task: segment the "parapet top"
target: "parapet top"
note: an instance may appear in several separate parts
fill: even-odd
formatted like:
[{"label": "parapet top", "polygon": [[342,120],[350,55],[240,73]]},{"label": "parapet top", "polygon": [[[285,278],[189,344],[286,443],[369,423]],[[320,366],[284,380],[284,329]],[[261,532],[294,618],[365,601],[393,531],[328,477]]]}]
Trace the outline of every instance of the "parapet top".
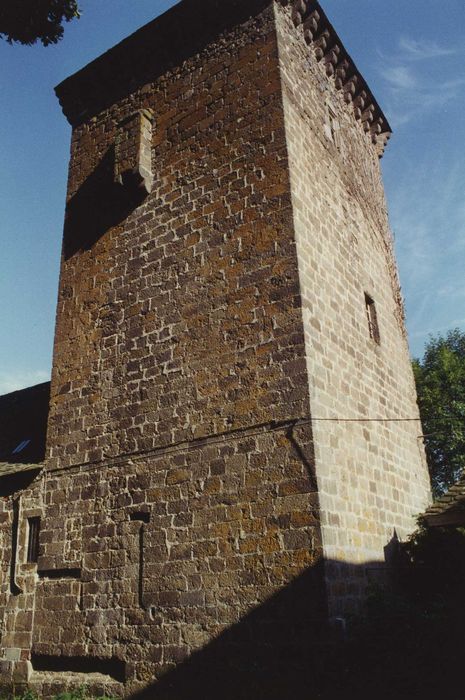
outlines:
[{"label": "parapet top", "polygon": [[342,92],[346,103],[353,105],[355,118],[361,122],[365,131],[370,135],[373,142],[378,148],[379,155],[382,155],[385,146],[392,132],[389,123],[360,72],[344,47],[338,35],[329,21],[317,0],[279,0],[282,6],[290,6],[292,18],[294,25],[302,28],[303,38],[308,45],[313,47],[317,60],[323,63],[328,77],[334,77],[335,87]]},{"label": "parapet top", "polygon": [[294,24],[302,29],[303,38],[308,45],[313,47],[317,59],[324,64],[326,73],[334,78],[336,88],[342,91],[346,102],[353,104],[355,117],[371,137],[381,155],[391,131],[387,120],[355,64],[348,54],[317,0],[184,0],[143,27],[59,85],[56,90],[65,115],[74,127],[154,79],[165,71],[178,65],[212,41],[229,26],[234,26],[258,13],[275,1],[290,7]]},{"label": "parapet top", "polygon": [[55,90],[65,115],[73,127],[80,124],[146,84],[154,81],[166,71],[174,69],[217,39],[222,32],[240,24],[269,6],[275,0],[182,0],[128,37],[57,86]]}]

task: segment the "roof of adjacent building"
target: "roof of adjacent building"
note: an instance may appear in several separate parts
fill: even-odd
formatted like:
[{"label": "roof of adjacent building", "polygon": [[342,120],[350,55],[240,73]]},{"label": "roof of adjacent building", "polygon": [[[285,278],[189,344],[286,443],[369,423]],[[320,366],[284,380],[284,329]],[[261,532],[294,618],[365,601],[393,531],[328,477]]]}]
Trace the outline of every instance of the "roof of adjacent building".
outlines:
[{"label": "roof of adjacent building", "polygon": [[465,525],[465,471],[457,482],[446,493],[435,501],[426,511],[423,517],[427,525],[432,526],[454,526]]},{"label": "roof of adjacent building", "polygon": [[26,473],[42,469],[43,464],[41,463],[30,464],[8,463],[0,463],[0,479],[4,477],[13,475],[18,474]]},{"label": "roof of adjacent building", "polygon": [[15,472],[36,468],[45,459],[46,437],[50,395],[50,381],[32,387],[0,396],[0,476],[12,473],[12,464]]}]

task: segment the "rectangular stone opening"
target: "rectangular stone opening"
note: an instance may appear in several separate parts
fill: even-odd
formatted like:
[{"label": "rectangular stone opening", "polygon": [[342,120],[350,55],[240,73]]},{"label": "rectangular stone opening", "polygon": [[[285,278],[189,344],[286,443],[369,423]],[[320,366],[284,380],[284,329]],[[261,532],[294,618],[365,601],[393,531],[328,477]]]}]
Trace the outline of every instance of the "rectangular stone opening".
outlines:
[{"label": "rectangular stone opening", "polygon": [[27,563],[37,563],[39,555],[39,548],[40,526],[40,517],[29,517],[28,520],[28,536],[27,559]]},{"label": "rectangular stone opening", "polygon": [[365,302],[368,325],[370,338],[379,345],[380,343],[380,335],[376,307],[374,300],[365,292]]},{"label": "rectangular stone opening", "polygon": [[53,673],[99,674],[107,676],[118,682],[124,683],[126,679],[126,662],[116,658],[78,657],[33,654],[31,658],[32,666],[35,671]]},{"label": "rectangular stone opening", "polygon": [[150,521],[150,513],[146,511],[136,511],[138,512],[134,512],[130,513],[130,520],[133,521],[137,521],[145,523],[149,523]]},{"label": "rectangular stone opening", "polygon": [[39,578],[58,579],[81,579],[81,568],[62,568],[60,569],[42,569],[38,571]]}]

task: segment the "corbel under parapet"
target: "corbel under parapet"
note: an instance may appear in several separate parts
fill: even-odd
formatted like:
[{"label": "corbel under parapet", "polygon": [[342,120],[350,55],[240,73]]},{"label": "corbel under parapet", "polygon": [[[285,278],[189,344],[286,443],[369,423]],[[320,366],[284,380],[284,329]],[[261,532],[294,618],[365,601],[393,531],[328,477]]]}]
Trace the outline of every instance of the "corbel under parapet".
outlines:
[{"label": "corbel under parapet", "polygon": [[339,37],[329,21],[317,0],[279,0],[282,6],[289,6],[292,20],[295,26],[301,28],[305,43],[313,50],[316,60],[322,64],[329,79],[333,79],[336,89],[342,92],[345,102],[353,106],[355,119],[359,121],[375,146],[379,157],[382,157],[386,145],[392,132],[388,122],[367,84],[341,42]]}]

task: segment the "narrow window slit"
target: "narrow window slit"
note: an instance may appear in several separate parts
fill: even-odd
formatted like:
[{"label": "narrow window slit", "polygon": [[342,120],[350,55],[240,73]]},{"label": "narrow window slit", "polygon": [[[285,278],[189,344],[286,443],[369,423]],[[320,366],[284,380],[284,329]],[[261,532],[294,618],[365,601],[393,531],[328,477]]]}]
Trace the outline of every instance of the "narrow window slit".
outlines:
[{"label": "narrow window slit", "polygon": [[27,559],[27,563],[37,563],[39,556],[39,547],[40,525],[40,517],[32,517],[28,519],[28,536]]},{"label": "narrow window slit", "polygon": [[140,522],[139,535],[139,580],[138,584],[139,602],[140,607],[144,610],[148,609],[144,601],[144,543],[145,529],[144,525],[150,523],[150,513],[147,511],[136,511],[131,513],[130,514],[130,521],[135,522]]},{"label": "narrow window slit", "polygon": [[380,343],[380,335],[376,307],[374,300],[367,294],[365,292],[365,302],[368,325],[369,333],[371,339],[379,345]]}]

